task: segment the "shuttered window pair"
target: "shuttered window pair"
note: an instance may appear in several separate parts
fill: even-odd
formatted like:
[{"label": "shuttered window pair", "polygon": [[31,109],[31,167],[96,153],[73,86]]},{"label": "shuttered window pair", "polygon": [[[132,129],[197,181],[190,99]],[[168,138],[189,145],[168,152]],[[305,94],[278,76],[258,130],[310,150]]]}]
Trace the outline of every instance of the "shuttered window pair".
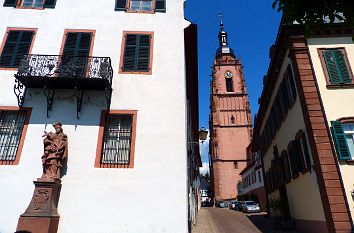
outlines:
[{"label": "shuttered window pair", "polygon": [[325,63],[326,71],[328,75],[329,83],[332,84],[349,84],[353,83],[353,78],[346,58],[344,49],[324,49],[326,50],[321,50],[322,56]]},{"label": "shuttered window pair", "polygon": [[20,6],[26,8],[55,8],[56,2],[56,0],[5,0],[3,6],[6,7],[15,7]]},{"label": "shuttered window pair", "polygon": [[1,52],[0,59],[0,67],[7,68],[16,68],[19,66],[22,56],[29,53],[35,31],[25,30],[11,30],[6,33],[7,34],[4,46]]},{"label": "shuttered window pair", "polygon": [[352,156],[354,156],[354,123],[350,123],[342,124],[341,122],[337,121],[331,121],[331,131],[337,154],[339,160],[352,160]]},{"label": "shuttered window pair", "polygon": [[125,10],[136,12],[166,12],[166,1],[164,0],[116,0],[115,10],[118,11],[127,11]]},{"label": "shuttered window pair", "polygon": [[152,34],[135,34],[125,33],[124,38],[124,46],[123,63],[120,71],[127,72],[151,72],[151,57],[152,53],[151,48]]}]

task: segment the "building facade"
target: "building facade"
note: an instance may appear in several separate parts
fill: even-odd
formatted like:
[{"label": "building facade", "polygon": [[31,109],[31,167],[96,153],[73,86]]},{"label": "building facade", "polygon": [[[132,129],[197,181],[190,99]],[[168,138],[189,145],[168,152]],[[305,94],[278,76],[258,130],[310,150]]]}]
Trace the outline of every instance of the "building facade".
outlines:
[{"label": "building facade", "polygon": [[260,155],[260,151],[255,148],[252,142],[247,148],[247,166],[240,174],[242,178],[242,190],[243,200],[245,199],[257,201],[262,211],[266,211],[266,207],[267,205],[264,184],[264,180],[262,167],[262,163]]},{"label": "building facade", "polygon": [[[264,80],[264,86],[260,102],[260,108],[256,118],[254,131],[259,133],[260,138],[259,143],[265,177],[266,191],[271,215],[277,217],[277,209],[288,228],[290,223],[303,232],[313,233],[318,232],[351,232],[352,226],[351,210],[353,206],[351,191],[353,181],[347,176],[351,172],[350,159],[348,154],[352,141],[350,111],[346,105],[354,98],[352,87],[353,79],[351,68],[352,61],[353,42],[351,38],[353,30],[340,24],[336,24],[315,32],[310,38],[304,37],[304,31],[301,25],[281,25],[278,34],[276,42],[271,51],[271,60],[267,75]],[[341,147],[348,149],[344,152],[347,157],[344,158],[337,154],[342,152]],[[342,135],[339,141],[336,135]]]},{"label": "building facade", "polygon": [[51,124],[59,120],[68,139],[68,158],[62,169],[60,196],[57,209],[60,216],[57,232],[188,232],[188,220],[192,221],[191,210],[196,209],[191,201],[196,199],[197,182],[198,177],[195,173],[200,165],[199,148],[187,142],[198,141],[197,132],[192,132],[198,128],[197,96],[197,80],[196,27],[184,19],[184,1],[180,0],[115,0],[107,1],[79,0],[73,1],[1,0],[0,5],[0,37],[2,41],[0,52],[0,177],[1,194],[0,233],[15,232],[20,215],[24,213],[31,200],[34,189],[33,182],[42,174],[43,131],[53,131]]},{"label": "building facade", "polygon": [[211,173],[215,200],[220,200],[235,199],[237,195],[237,181],[241,180],[240,172],[246,167],[246,146],[250,143],[252,122],[250,109],[242,67],[240,59],[236,59],[233,51],[228,45],[228,38],[222,22],[221,21],[219,36],[219,47],[216,54],[213,66],[210,90],[210,152],[212,164]]}]

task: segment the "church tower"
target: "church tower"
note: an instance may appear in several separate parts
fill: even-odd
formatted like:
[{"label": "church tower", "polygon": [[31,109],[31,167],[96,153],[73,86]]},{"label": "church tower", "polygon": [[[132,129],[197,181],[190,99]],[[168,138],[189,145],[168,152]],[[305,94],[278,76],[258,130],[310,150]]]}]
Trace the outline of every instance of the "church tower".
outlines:
[{"label": "church tower", "polygon": [[249,144],[251,139],[252,120],[247,91],[244,79],[241,61],[235,57],[233,50],[228,46],[228,36],[223,24],[222,20],[220,20],[219,47],[216,52],[214,63],[212,67],[212,78],[210,88],[210,119],[209,126],[211,134],[210,139],[211,170],[214,193],[215,200],[222,200],[233,199],[237,197],[237,184],[241,179],[240,173],[246,166],[246,148]]}]

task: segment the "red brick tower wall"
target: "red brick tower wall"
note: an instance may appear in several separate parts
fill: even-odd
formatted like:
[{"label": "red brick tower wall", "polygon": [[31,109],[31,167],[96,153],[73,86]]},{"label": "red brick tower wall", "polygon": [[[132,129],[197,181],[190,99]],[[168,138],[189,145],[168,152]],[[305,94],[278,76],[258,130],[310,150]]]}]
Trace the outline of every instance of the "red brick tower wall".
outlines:
[{"label": "red brick tower wall", "polygon": [[[248,98],[241,63],[231,54],[221,54],[215,59],[211,84],[211,113],[210,126],[211,132],[210,151],[213,167],[212,172],[213,178],[215,199],[218,200],[232,199],[237,197],[237,184],[241,177],[239,173],[246,167],[246,149],[250,142],[251,134],[252,121]],[[227,73],[232,73],[232,91],[227,91]]]}]

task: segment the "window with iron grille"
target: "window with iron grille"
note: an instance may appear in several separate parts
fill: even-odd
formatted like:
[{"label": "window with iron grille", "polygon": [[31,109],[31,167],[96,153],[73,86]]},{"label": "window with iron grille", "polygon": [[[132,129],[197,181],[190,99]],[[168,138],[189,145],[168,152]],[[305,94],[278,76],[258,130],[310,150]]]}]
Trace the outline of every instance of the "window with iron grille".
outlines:
[{"label": "window with iron grille", "polygon": [[101,164],[118,164],[127,165],[130,163],[131,155],[132,133],[133,115],[127,114],[109,114],[107,117],[104,130],[101,159]]},{"label": "window with iron grille", "polygon": [[25,123],[27,113],[28,112],[24,111],[0,110],[0,161],[15,161],[17,153],[21,139],[22,134]]},{"label": "window with iron grille", "polygon": [[0,56],[0,67],[9,68],[16,68],[19,66],[21,59],[23,55],[28,54],[31,46],[34,34],[34,31],[28,30],[11,30],[7,32],[7,35],[6,40]]},{"label": "window with iron grille", "polygon": [[150,57],[152,52],[151,50],[151,46],[152,34],[134,34],[126,33],[124,37],[124,46],[123,63],[121,69],[124,72],[151,72],[151,59]]}]

